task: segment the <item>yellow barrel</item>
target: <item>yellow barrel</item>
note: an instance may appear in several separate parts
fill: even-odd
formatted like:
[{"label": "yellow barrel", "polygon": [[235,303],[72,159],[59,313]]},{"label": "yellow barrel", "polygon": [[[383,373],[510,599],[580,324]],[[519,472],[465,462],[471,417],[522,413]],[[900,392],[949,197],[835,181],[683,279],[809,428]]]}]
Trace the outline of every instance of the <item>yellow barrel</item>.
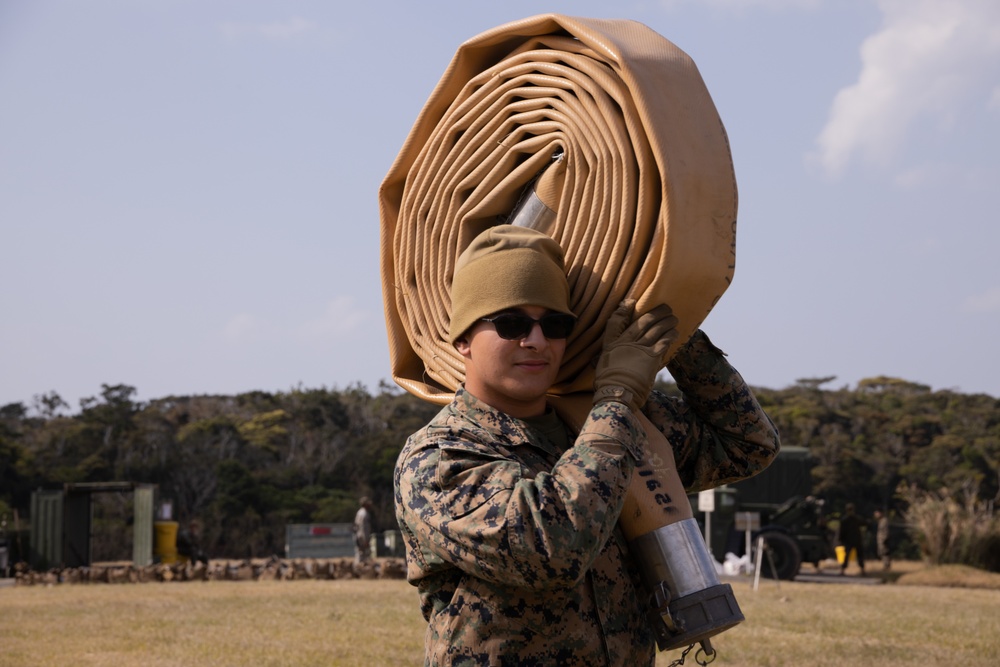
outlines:
[{"label": "yellow barrel", "polygon": [[[835,547],[837,560],[838,564],[843,565],[847,556],[845,552],[845,546],[839,545]],[[856,562],[856,550],[852,548],[849,555],[849,559],[847,562]]]},{"label": "yellow barrel", "polygon": [[155,536],[154,553],[155,558],[160,562],[168,564],[174,563],[178,561],[177,547],[177,536],[179,524],[174,521],[156,521],[154,525]]}]

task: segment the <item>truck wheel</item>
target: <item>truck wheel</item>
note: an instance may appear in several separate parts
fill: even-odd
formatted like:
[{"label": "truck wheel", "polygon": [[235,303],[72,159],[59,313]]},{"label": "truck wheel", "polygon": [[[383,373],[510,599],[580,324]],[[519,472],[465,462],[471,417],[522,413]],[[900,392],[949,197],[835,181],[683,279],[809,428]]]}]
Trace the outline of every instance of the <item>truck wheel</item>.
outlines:
[{"label": "truck wheel", "polygon": [[766,532],[761,535],[764,541],[764,547],[765,551],[761,558],[760,566],[762,575],[769,578],[792,580],[798,572],[801,564],[801,554],[798,546],[794,539],[789,536],[779,532]]}]

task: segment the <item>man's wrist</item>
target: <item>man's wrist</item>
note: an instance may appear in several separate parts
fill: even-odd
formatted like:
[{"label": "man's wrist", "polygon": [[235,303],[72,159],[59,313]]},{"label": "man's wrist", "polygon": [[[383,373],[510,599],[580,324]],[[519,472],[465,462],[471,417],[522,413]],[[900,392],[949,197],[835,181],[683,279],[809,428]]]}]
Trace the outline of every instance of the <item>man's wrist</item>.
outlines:
[{"label": "man's wrist", "polygon": [[594,395],[594,405],[610,401],[620,402],[631,407],[634,401],[634,396],[631,390],[623,386],[617,385],[607,385],[596,389]]}]

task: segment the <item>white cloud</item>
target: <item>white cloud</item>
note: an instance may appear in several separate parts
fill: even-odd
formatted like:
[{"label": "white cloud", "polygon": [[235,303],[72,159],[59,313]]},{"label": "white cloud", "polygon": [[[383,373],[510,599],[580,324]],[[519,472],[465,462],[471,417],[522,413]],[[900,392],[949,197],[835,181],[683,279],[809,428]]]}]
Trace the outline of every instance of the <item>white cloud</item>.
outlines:
[{"label": "white cloud", "polygon": [[296,321],[286,321],[275,315],[263,318],[249,313],[240,313],[232,316],[222,329],[222,337],[227,341],[233,343],[242,343],[267,341],[271,342],[282,341],[303,343],[322,342],[329,342],[344,338],[355,332],[368,321],[370,313],[364,309],[358,308],[352,296],[340,296],[327,303],[323,310],[310,319]]},{"label": "white cloud", "polygon": [[862,68],[856,83],[839,91],[835,97],[828,122],[818,137],[818,159],[828,173],[838,176],[856,155],[881,165],[893,159],[917,119],[931,118],[944,128],[960,119],[963,107],[969,104],[990,104],[988,91],[996,86],[1000,69],[1000,3],[995,0],[877,0],[883,15],[883,28],[864,42],[861,48]]},{"label": "white cloud", "polygon": [[1000,312],[1000,286],[996,286],[980,294],[967,296],[963,301],[961,305],[961,311],[971,313],[985,313]]},{"label": "white cloud", "polygon": [[368,313],[356,306],[354,298],[349,296],[341,296],[328,303],[324,312],[317,318],[306,322],[297,328],[295,337],[308,340],[322,340],[331,341],[356,331],[368,318]]},{"label": "white cloud", "polygon": [[290,39],[317,28],[317,23],[295,16],[285,21],[279,22],[252,24],[244,24],[228,22],[221,25],[221,30],[228,39],[253,38],[260,38],[277,41]]},{"label": "white cloud", "polygon": [[928,187],[933,187],[937,184],[948,181],[954,182],[962,177],[953,165],[937,163],[923,163],[905,169],[894,177],[893,182],[902,189],[909,190],[916,190]]},{"label": "white cloud", "polygon": [[239,341],[251,336],[260,328],[256,318],[247,313],[239,313],[231,318],[225,325],[222,332],[224,339],[231,341]]}]

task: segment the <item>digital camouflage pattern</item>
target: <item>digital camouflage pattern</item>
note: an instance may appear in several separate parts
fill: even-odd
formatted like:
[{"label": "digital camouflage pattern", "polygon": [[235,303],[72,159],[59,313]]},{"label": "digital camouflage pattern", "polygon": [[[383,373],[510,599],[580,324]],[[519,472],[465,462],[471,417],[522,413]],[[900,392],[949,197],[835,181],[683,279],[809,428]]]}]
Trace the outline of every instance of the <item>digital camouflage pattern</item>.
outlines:
[{"label": "digital camouflage pattern", "polygon": [[[453,402],[406,442],[395,470],[396,513],[406,547],[408,578],[420,591],[423,615],[428,621],[425,665],[653,665],[656,643],[641,601],[638,572],[617,523],[631,476],[646,439],[643,429],[627,405],[610,401],[596,406],[567,450],[535,426],[497,411],[460,388]],[[671,398],[655,391],[643,410],[674,446],[681,479],[694,490],[759,473],[778,452],[778,434],[741,378],[703,334],[697,333],[668,366],[686,399]]]},{"label": "digital camouflage pattern", "polygon": [[651,400],[643,406],[643,412],[671,444],[681,481],[689,493],[712,488],[753,476],[766,468],[777,454],[779,447],[779,437],[775,427],[742,377],[725,359],[725,355],[699,329],[666,366],[685,400]]}]

